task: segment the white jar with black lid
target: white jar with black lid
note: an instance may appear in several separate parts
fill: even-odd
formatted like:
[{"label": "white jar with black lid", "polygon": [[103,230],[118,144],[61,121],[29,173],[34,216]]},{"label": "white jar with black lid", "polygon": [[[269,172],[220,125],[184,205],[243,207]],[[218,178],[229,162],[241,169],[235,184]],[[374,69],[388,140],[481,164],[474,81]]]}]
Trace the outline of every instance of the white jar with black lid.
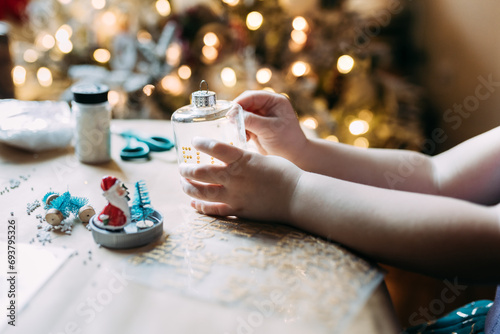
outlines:
[{"label": "white jar with black lid", "polygon": [[73,86],[71,90],[73,94],[72,110],[76,121],[76,132],[75,153],[78,159],[84,163],[94,164],[105,163],[111,160],[110,130],[111,112],[111,108],[108,99],[109,88],[105,85],[101,84],[86,83]]}]

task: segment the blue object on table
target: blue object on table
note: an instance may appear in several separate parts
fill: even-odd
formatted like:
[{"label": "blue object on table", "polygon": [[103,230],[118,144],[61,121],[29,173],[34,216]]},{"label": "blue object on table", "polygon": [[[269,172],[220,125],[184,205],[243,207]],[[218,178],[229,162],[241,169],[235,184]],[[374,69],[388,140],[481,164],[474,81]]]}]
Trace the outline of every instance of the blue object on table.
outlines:
[{"label": "blue object on table", "polygon": [[160,136],[142,136],[132,131],[126,131],[119,134],[127,139],[127,145],[121,150],[120,157],[124,160],[149,159],[149,152],[160,152],[167,151],[173,148],[174,145],[168,138]]},{"label": "blue object on table", "polygon": [[150,151],[149,146],[144,143],[137,141],[134,137],[126,136],[127,143],[125,147],[121,150],[120,155],[121,159],[124,160],[149,159],[149,155]]},{"label": "blue object on table", "polygon": [[480,300],[468,304],[450,313],[443,317],[433,321],[405,329],[401,334],[449,334],[453,333],[460,334],[485,334],[485,322],[488,312],[494,303],[490,300]]}]

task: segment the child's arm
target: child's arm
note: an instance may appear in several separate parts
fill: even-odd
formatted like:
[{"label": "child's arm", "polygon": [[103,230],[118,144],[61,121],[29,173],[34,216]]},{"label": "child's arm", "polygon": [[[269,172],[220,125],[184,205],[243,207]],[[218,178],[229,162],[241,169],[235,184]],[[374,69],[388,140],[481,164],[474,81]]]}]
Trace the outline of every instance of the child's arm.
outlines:
[{"label": "child's arm", "polygon": [[457,276],[461,279],[480,281],[500,281],[500,225],[498,221],[498,207],[485,207],[456,199],[384,189],[353,183],[303,171],[285,159],[272,156],[267,157],[244,151],[232,146],[207,140],[198,139],[192,142],[195,147],[227,163],[227,166],[204,165],[181,165],[182,182],[185,192],[194,198],[192,205],[201,213],[226,216],[231,215],[259,220],[288,222],[297,227],[337,241],[379,261],[397,265],[439,276]]},{"label": "child's arm", "polygon": [[260,153],[267,155],[277,155],[286,158],[304,170],[359,183],[380,187],[426,193],[436,193],[436,185],[434,181],[432,161],[425,155],[414,152],[399,150],[362,149],[347,145],[321,140],[311,140],[306,138],[300,127],[295,111],[287,98],[282,95],[261,91],[247,91],[234,100],[245,110],[245,125],[248,132],[257,145]]},{"label": "child's arm", "polygon": [[304,173],[298,183],[292,200],[290,218],[293,225],[339,242],[381,262],[440,277],[453,277],[457,275],[458,279],[487,283],[498,283],[500,279],[500,238],[499,207],[487,207],[452,198],[390,190],[362,185],[310,173]]},{"label": "child's arm", "polygon": [[254,92],[250,91],[244,93],[235,100],[245,109],[245,124],[252,137],[256,142],[261,153],[278,155],[286,158],[304,170],[358,183],[385,188],[460,198],[483,204],[497,203],[500,198],[500,136],[500,127],[470,140],[445,153],[432,158],[416,152],[385,149],[361,149],[347,145],[320,140],[308,140],[301,130],[295,113],[290,103],[284,96],[260,91]]}]

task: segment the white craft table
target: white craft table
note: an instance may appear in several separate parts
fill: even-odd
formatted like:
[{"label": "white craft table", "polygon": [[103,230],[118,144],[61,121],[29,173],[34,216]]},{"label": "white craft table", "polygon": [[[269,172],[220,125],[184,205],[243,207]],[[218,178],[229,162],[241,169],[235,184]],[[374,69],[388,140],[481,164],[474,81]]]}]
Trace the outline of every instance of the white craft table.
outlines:
[{"label": "white craft table", "polygon": [[[123,162],[118,155],[125,142],[120,136],[112,135],[113,162],[96,166],[81,164],[75,159],[72,149],[35,154],[0,145],[0,190],[9,187],[9,179],[20,180],[19,186],[0,195],[0,241],[6,241],[7,222],[12,212],[17,219],[17,245],[26,244],[33,249],[74,251],[30,299],[22,310],[17,310],[16,327],[6,326],[6,305],[2,305],[0,330],[8,333],[204,333],[395,333],[399,330],[381,272],[374,266],[334,244],[287,227],[201,216],[189,207],[189,198],[181,190],[174,151],[153,154],[148,162]],[[76,220],[71,235],[39,229],[37,215],[45,215],[42,207],[27,215],[26,205],[40,199],[50,190],[58,192],[70,191],[72,195],[87,197],[98,212],[106,203],[99,186],[101,178],[106,175],[114,175],[129,185],[141,179],[146,181],[154,208],[164,215],[164,235],[154,244],[135,249],[117,251],[98,246],[85,226]],[[164,135],[172,138],[172,129],[168,121],[135,120],[117,121],[112,124],[126,130],[132,128],[150,135]],[[19,270],[17,293],[23,295],[23,283],[30,280]],[[36,236],[38,232],[52,240],[43,245]],[[17,263],[30,260],[23,257],[23,252],[17,252]],[[3,262],[7,250],[1,249],[0,254]],[[1,294],[6,292],[0,282]],[[8,270],[2,267],[2,275]]]}]

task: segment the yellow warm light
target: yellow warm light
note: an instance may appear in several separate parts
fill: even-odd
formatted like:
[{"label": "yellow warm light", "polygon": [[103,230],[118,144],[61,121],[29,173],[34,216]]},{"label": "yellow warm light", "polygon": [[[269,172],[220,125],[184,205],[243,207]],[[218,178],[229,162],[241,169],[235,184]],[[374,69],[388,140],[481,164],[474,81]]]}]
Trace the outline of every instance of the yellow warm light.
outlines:
[{"label": "yellow warm light", "polygon": [[337,64],[337,68],[340,73],[345,74],[349,73],[353,68],[354,66],[354,60],[351,56],[347,55],[343,55],[338,59]]},{"label": "yellow warm light", "polygon": [[93,54],[94,59],[98,62],[101,63],[106,63],[110,60],[111,56],[110,52],[106,49],[100,48],[101,49],[96,49]]},{"label": "yellow warm light", "polygon": [[218,52],[216,48],[211,46],[207,46],[205,45],[202,49],[202,53],[205,58],[209,61],[214,61],[218,56]]},{"label": "yellow warm light", "polygon": [[91,3],[93,7],[94,8],[98,10],[103,9],[106,5],[106,0],[92,0]]},{"label": "yellow warm light", "polygon": [[71,41],[69,40],[65,40],[57,43],[59,44],[57,45],[61,52],[66,54],[70,53],[73,49],[73,45]]},{"label": "yellow warm light", "polygon": [[161,87],[167,92],[173,95],[181,95],[184,91],[184,89],[181,81],[178,76],[172,75],[166,75],[161,81]]},{"label": "yellow warm light", "polygon": [[333,135],[330,135],[326,137],[326,140],[334,142],[339,142],[339,140],[337,136]]},{"label": "yellow warm light", "polygon": [[307,29],[308,28],[308,24],[305,18],[301,16],[296,16],[298,17],[295,17],[292,23],[293,28],[296,30],[302,31]]},{"label": "yellow warm light", "polygon": [[256,30],[260,28],[263,22],[263,17],[261,13],[256,11],[255,11],[248,13],[246,20],[246,24],[249,30]]},{"label": "yellow warm light", "polygon": [[64,5],[71,3],[72,0],[58,0],[59,2],[60,3]]},{"label": "yellow warm light", "polygon": [[204,44],[208,46],[212,46],[214,47],[218,46],[219,42],[219,40],[216,34],[212,32],[209,32],[205,34],[203,40]]},{"label": "yellow warm light", "polygon": [[147,96],[149,97],[150,96],[153,94],[155,87],[155,86],[151,84],[148,84],[143,87],[143,93]]},{"label": "yellow warm light", "polygon": [[262,68],[258,70],[256,74],[256,78],[257,82],[261,84],[265,84],[269,82],[272,77],[272,73],[271,69],[267,68]]},{"label": "yellow warm light", "polygon": [[299,77],[307,74],[310,70],[310,66],[309,64],[302,61],[296,61],[292,66],[291,70],[293,75],[297,77]]},{"label": "yellow warm light", "polygon": [[144,44],[149,42],[152,40],[152,36],[151,35],[148,31],[144,30],[139,30],[137,34],[137,38],[139,42],[139,43]]},{"label": "yellow warm light", "polygon": [[183,92],[183,85],[179,78],[177,76],[173,75],[166,75],[161,81],[161,85],[164,90],[169,93],[177,96],[182,94]]},{"label": "yellow warm light", "polygon": [[358,114],[358,117],[361,119],[366,121],[369,122],[373,119],[373,114],[370,110],[364,109],[365,110],[361,110]]},{"label": "yellow warm light", "polygon": [[362,120],[358,119],[351,122],[349,126],[349,131],[354,135],[360,135],[365,133],[368,132],[369,128],[369,123],[364,120]]},{"label": "yellow warm light", "polygon": [[367,138],[363,137],[359,137],[355,139],[353,143],[354,145],[354,146],[362,148],[368,148],[369,146],[369,142]]},{"label": "yellow warm light", "polygon": [[113,12],[107,11],[102,15],[101,19],[104,24],[108,26],[113,26],[115,25],[117,21],[117,17],[116,16]]},{"label": "yellow warm light", "polygon": [[290,40],[288,44],[290,51],[293,51],[291,52],[296,53],[303,49],[304,45],[305,44],[298,44],[292,40]]},{"label": "yellow warm light", "polygon": [[186,80],[190,78],[192,73],[191,69],[190,67],[186,65],[181,65],[178,70],[178,74],[180,78]]},{"label": "yellow warm light", "polygon": [[55,38],[58,42],[68,41],[72,34],[72,28],[67,25],[63,25],[56,31]]},{"label": "yellow warm light", "polygon": [[234,87],[236,84],[237,80],[235,71],[231,68],[227,67],[225,68],[223,68],[221,72],[221,77],[223,84],[227,87]]},{"label": "yellow warm light", "polygon": [[47,68],[46,67],[42,67],[38,69],[37,74],[37,78],[40,85],[44,87],[48,87],[52,84],[53,78],[52,80],[52,75],[51,71]]},{"label": "yellow warm light", "polygon": [[158,0],[155,5],[157,10],[160,15],[165,17],[169,15],[171,12],[171,8],[170,3],[166,0]]},{"label": "yellow warm light", "polygon": [[182,54],[182,50],[181,46],[177,43],[172,43],[168,48],[166,52],[166,60],[169,65],[175,66],[179,64]]},{"label": "yellow warm light", "polygon": [[112,90],[111,89],[108,93],[108,102],[109,102],[111,106],[115,106],[119,103],[120,99],[120,95],[119,92]]},{"label": "yellow warm light", "polygon": [[46,50],[52,49],[55,45],[55,41],[54,37],[48,34],[45,34],[41,37],[40,41],[40,45]]},{"label": "yellow warm light", "polygon": [[291,37],[294,42],[300,45],[305,44],[307,40],[307,34],[304,32],[300,30],[293,30],[291,33]]},{"label": "yellow warm light", "polygon": [[225,3],[230,6],[236,6],[239,2],[239,0],[221,0]]},{"label": "yellow warm light", "polygon": [[274,93],[275,93],[275,90],[273,88],[269,87],[264,87],[263,90],[268,91]]},{"label": "yellow warm light", "polygon": [[26,79],[26,73],[27,73],[25,68],[21,66],[15,66],[12,71],[12,75],[13,81],[16,86],[22,85],[25,83]]},{"label": "yellow warm light", "polygon": [[302,122],[303,125],[308,128],[313,130],[317,128],[318,126],[318,122],[315,118],[311,117],[306,117]]},{"label": "yellow warm light", "polygon": [[23,57],[24,61],[25,61],[28,63],[33,63],[37,61],[38,59],[38,54],[35,50],[31,49],[28,49],[24,52]]}]

